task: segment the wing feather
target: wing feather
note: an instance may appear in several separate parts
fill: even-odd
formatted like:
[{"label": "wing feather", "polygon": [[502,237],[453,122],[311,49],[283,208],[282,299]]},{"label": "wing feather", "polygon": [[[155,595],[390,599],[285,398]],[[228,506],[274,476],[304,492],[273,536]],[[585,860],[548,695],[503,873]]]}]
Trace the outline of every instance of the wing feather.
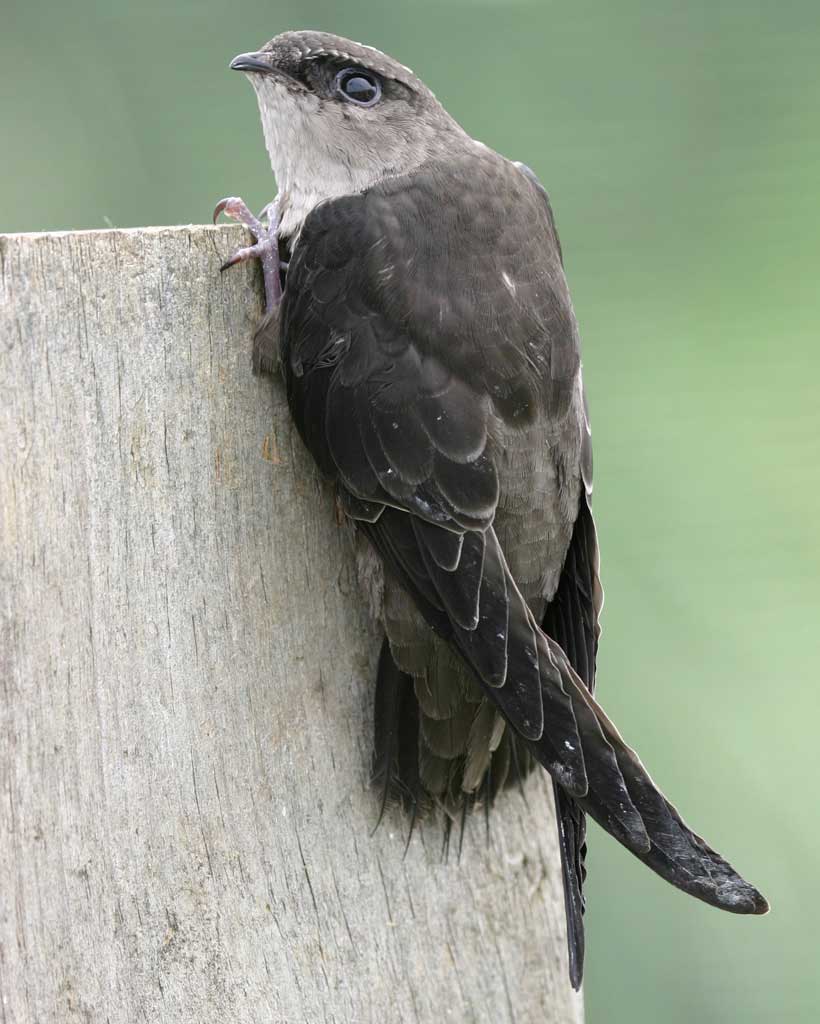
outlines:
[{"label": "wing feather", "polygon": [[[453,160],[415,170],[412,181],[390,178],[367,192],[322,203],[307,218],[290,261],[282,308],[282,362],[293,419],[319,466],[337,484],[345,511],[354,518],[429,625],[457,651],[511,731],[497,737],[490,719],[475,719],[475,704],[447,717],[424,716],[417,731],[420,785],[439,795],[459,784],[452,752],[471,758],[470,784],[480,785],[478,743],[492,735],[503,776],[526,748],[551,773],[556,786],[573,982],[579,980],[583,960],[582,895],[585,810],[648,865],[679,887],[717,905],[740,912],[762,912],[766,901],[685,825],[592,697],[601,597],[594,526],[584,494],[559,586],[542,622],[536,622],[513,577],[493,526],[502,490],[497,423],[509,430],[576,415],[580,364],[577,334],[548,203],[523,173],[498,157],[471,154],[469,168]],[[385,719],[393,715],[405,686],[385,663]],[[591,484],[588,435],[581,436],[579,474]],[[494,251],[507,261],[514,289],[499,280]],[[459,204],[441,204],[441,194],[459,194]],[[458,188],[469,169],[471,189]],[[399,757],[388,743],[386,759]],[[488,793],[497,785],[484,774]],[[430,700],[441,710],[441,694]]]}]

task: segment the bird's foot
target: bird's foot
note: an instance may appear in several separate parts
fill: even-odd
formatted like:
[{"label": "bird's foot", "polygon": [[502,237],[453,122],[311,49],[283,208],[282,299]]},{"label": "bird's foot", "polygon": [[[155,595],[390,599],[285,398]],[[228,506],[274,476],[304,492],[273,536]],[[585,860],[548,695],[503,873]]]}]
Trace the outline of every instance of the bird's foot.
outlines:
[{"label": "bird's foot", "polygon": [[234,196],[220,200],[214,209],[213,220],[215,224],[221,212],[245,226],[251,231],[256,244],[238,249],[220,268],[222,272],[234,265],[257,258],[261,261],[266,297],[266,310],[269,315],[276,310],[282,298],[280,270],[284,265],[280,262],[278,233],[280,222],[280,200],[278,196],[265,207],[258,218],[253,215],[243,200]]}]

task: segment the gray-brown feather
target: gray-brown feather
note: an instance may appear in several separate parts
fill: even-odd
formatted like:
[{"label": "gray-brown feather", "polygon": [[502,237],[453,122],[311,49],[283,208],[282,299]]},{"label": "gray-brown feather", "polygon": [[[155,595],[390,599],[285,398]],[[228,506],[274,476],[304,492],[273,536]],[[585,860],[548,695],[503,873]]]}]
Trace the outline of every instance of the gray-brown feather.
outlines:
[{"label": "gray-brown feather", "polygon": [[[555,592],[572,535],[581,489],[581,452],[585,421],[581,391],[577,387],[565,417],[556,423],[546,414],[526,429],[511,429],[498,419],[493,424],[499,470],[499,499],[494,526],[511,572],[538,621]],[[413,678],[421,712],[420,747],[423,779],[435,784],[438,796],[447,793],[451,803],[458,803],[457,793],[470,794],[480,791],[497,753],[493,774],[502,770],[500,760],[509,760],[509,744],[500,745],[506,726],[495,706],[484,697],[472,671],[447,643],[433,633],[403,588],[388,578],[385,589],[384,624],[396,664]],[[444,761],[456,762],[445,768]],[[527,754],[526,766],[533,764]]]},{"label": "gray-brown feather", "polygon": [[[394,764],[415,806],[429,794],[449,809],[472,797],[463,780],[473,736],[469,786],[485,771],[477,792],[491,797],[525,747],[550,773],[568,807],[567,884],[577,896],[582,868],[572,842],[583,810],[660,875],[708,902],[741,913],[763,913],[766,901],[680,820],[592,696],[585,681],[597,629],[597,605],[588,556],[586,578],[572,574],[570,655],[542,628],[530,602],[540,611],[561,575],[577,515],[587,505],[581,482],[589,482],[589,444],[581,391],[578,335],[547,204],[522,171],[487,150],[455,148],[446,160],[426,164],[405,177],[387,178],[372,189],[315,207],[293,251],[283,303],[283,363],[290,407],[301,434],[321,469],[337,482],[347,512],[381,555],[388,578],[384,619],[391,647],[383,660],[385,705],[399,710],[382,732],[389,740],[377,758],[380,777],[390,783]],[[508,723],[489,761],[475,717],[489,699]],[[464,662],[454,669],[445,642]],[[401,600],[391,598],[398,585],[408,597]],[[477,681],[483,697],[471,701]]]},{"label": "gray-brown feather", "polygon": [[[578,335],[549,203],[534,175],[469,138],[412,75],[388,57],[331,37],[300,33],[274,39],[266,50],[272,75],[255,78],[265,133],[282,194],[282,230],[293,244],[281,314],[282,366],[294,421],[321,470],[337,483],[341,506],[373,545],[385,567],[384,619],[388,640],[382,647],[376,690],[376,775],[408,805],[422,808],[433,799],[449,810],[488,797],[535,758],[547,769],[555,785],[567,905],[572,982],[580,984],[583,955],[582,901],[584,816],[587,812],[646,864],[684,891],[736,913],[762,913],[768,908],[764,898],[684,824],[592,696],[600,603],[594,528],[589,507],[591,453],[581,385]],[[334,94],[335,71],[350,59],[382,75],[382,101],[355,112]]]}]

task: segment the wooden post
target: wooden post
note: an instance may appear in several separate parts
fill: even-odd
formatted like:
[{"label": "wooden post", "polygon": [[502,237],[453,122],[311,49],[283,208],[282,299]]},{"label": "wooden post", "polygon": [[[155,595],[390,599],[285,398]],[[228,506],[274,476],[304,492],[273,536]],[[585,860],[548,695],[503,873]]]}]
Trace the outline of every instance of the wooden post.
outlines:
[{"label": "wooden post", "polygon": [[182,227],[0,237],[0,1022],[19,1024],[72,1021],[265,1022],[493,1022],[577,1024],[583,1008],[567,984],[563,908],[551,797],[543,775],[503,797],[493,812],[488,843],[482,816],[468,821],[462,855],[442,859],[441,822],[419,826],[405,854],[406,820],[393,809],[374,833],[379,799],[369,786],[373,678],[378,635],[359,593],[349,532],[336,525],[332,498],[292,429],[280,385],[250,374],[250,337],[260,313],[260,284],[252,267],[219,276],[219,264],[245,237],[239,228]]}]

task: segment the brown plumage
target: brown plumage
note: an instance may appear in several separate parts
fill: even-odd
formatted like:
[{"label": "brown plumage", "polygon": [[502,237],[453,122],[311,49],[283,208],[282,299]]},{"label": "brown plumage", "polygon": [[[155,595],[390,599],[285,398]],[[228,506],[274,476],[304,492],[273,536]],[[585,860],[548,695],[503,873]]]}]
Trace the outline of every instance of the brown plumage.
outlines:
[{"label": "brown plumage", "polygon": [[570,974],[576,988],[582,978],[585,813],[672,884],[716,906],[742,914],[766,911],[764,898],[681,821],[593,697],[601,602],[597,543],[591,511],[591,447],[582,379],[579,338],[548,198],[530,171],[469,138],[411,72],[379,52],[323,33],[287,33],[233,64],[249,73],[258,95],[265,136],[280,186],[282,220],[271,227],[271,240],[289,260],[281,308],[273,309],[256,348],[264,363],[277,333],[290,408],[301,436],[322,471],[336,483],[341,506],[376,553],[384,569],[384,630],[376,691],[376,774],[384,792],[416,811],[439,804],[452,816],[481,799],[485,803],[539,762],[554,782],[567,910]]}]

